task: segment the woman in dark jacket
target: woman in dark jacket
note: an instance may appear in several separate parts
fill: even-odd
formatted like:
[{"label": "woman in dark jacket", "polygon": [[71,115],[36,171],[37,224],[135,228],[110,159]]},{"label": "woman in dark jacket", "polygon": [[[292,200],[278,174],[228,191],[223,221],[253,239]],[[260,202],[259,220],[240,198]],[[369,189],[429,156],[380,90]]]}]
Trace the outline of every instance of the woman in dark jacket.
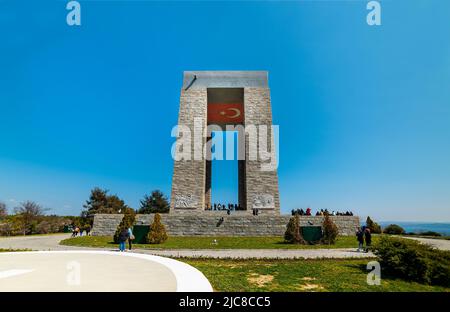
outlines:
[{"label": "woman in dark jacket", "polygon": [[127,241],[129,237],[129,233],[128,229],[124,228],[124,230],[123,228],[119,234],[119,249],[122,253],[125,249],[125,247],[126,241]]},{"label": "woman in dark jacket", "polygon": [[371,241],[372,237],[371,236],[371,232],[369,228],[366,228],[364,232],[364,236],[366,245],[366,252],[368,252],[371,245]]}]

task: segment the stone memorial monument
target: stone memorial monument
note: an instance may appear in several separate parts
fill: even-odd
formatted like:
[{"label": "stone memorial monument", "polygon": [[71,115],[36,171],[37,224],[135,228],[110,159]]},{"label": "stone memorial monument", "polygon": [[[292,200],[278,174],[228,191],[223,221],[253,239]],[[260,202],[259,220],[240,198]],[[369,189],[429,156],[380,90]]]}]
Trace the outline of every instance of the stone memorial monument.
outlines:
[{"label": "stone memorial monument", "polygon": [[[276,166],[266,169],[264,165],[271,161],[276,161],[275,149],[272,128],[272,118],[270,96],[270,91],[268,87],[268,73],[264,71],[186,71],[184,75],[183,85],[181,91],[178,125],[189,129],[191,135],[200,132],[189,147],[191,159],[176,159],[174,165],[171,198],[171,213],[184,212],[190,212],[201,213],[205,207],[211,206],[211,190],[215,186],[210,184],[212,175],[210,137],[207,130],[207,125],[214,125],[214,130],[227,130],[227,126],[239,128],[238,143],[241,159],[238,160],[238,197],[239,205],[251,215],[253,208],[265,213],[279,214],[280,209],[277,172]],[[252,138],[259,149],[261,145],[260,140],[266,140],[266,148],[262,152],[268,153],[271,157],[262,158],[260,149],[251,155]],[[196,151],[203,156],[195,158]],[[186,151],[177,150],[178,154]]]}]

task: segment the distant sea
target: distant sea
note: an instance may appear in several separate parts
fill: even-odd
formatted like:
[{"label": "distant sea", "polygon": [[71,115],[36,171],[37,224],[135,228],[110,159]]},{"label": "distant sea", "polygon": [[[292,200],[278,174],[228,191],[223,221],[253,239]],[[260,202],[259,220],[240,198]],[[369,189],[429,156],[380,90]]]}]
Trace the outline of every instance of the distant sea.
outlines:
[{"label": "distant sea", "polygon": [[411,222],[391,221],[383,221],[379,223],[383,228],[391,224],[396,224],[404,228],[406,232],[413,232],[418,233],[428,231],[433,231],[441,234],[446,236],[450,236],[450,223],[437,223],[415,222]]}]

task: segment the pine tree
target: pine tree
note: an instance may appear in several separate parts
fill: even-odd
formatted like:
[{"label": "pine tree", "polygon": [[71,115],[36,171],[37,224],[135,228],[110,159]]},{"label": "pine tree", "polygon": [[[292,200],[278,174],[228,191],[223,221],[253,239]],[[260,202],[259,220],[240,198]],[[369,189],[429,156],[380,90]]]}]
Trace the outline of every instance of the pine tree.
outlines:
[{"label": "pine tree", "polygon": [[328,214],[324,215],[324,220],[322,225],[323,235],[322,239],[322,243],[330,245],[335,243],[338,233],[338,229],[336,225],[332,220]]},{"label": "pine tree", "polygon": [[163,243],[167,240],[168,236],[166,232],[165,227],[161,222],[161,218],[158,212],[154,215],[154,219],[150,227],[150,228],[149,232],[147,236],[147,243],[152,244],[159,244]]},{"label": "pine tree", "polygon": [[376,234],[381,234],[382,230],[381,231],[381,226],[375,222],[368,216],[366,220],[366,227],[370,229],[371,233]]},{"label": "pine tree", "polygon": [[82,211],[81,216],[85,218],[93,216],[94,214],[103,213],[124,213],[125,210],[129,208],[117,195],[108,195],[108,190],[102,189],[96,187],[92,190],[89,198],[83,206],[86,210]]},{"label": "pine tree", "polygon": [[287,227],[284,237],[284,238],[287,243],[298,244],[306,244],[306,241],[303,239],[300,228],[300,221],[299,216],[300,215],[296,214],[294,216],[290,218]]},{"label": "pine tree", "polygon": [[136,213],[135,213],[134,209],[130,208],[126,208],[125,211],[124,215],[121,222],[116,230],[115,234],[114,235],[114,242],[117,243],[119,242],[119,236],[122,230],[125,229],[132,228],[135,222]]},{"label": "pine tree", "polygon": [[159,190],[153,190],[150,196],[146,195],[145,194],[144,199],[140,200],[141,206],[138,212],[139,213],[143,214],[158,213],[168,213],[170,208],[168,200],[166,196]]}]

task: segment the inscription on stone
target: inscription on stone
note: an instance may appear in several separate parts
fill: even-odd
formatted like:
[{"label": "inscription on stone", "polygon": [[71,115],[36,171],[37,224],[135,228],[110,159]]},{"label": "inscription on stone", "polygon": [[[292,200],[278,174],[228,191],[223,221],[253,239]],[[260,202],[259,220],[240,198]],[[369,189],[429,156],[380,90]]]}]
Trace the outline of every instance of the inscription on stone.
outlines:
[{"label": "inscription on stone", "polygon": [[195,208],[198,202],[195,197],[194,195],[177,195],[175,198],[175,208]]},{"label": "inscription on stone", "polygon": [[253,208],[262,208],[260,209],[269,208],[275,208],[275,205],[274,198],[272,195],[268,194],[261,194],[255,196],[253,202]]}]

